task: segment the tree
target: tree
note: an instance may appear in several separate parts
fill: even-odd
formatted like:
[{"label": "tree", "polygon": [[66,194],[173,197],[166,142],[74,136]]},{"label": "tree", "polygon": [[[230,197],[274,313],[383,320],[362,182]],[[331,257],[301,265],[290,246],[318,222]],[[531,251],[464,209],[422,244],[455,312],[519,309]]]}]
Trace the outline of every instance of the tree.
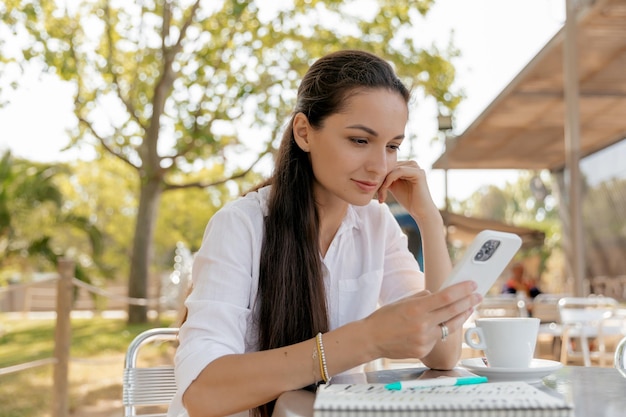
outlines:
[{"label": "tree", "polygon": [[57,183],[58,177],[67,173],[67,168],[59,165],[36,164],[24,160],[13,158],[10,152],[5,152],[0,160],[0,265],[10,270],[12,264],[19,264],[24,258],[29,257],[56,266],[59,258],[72,252],[71,245],[66,245],[56,239],[59,229],[78,230],[92,251],[82,251],[84,261],[77,264],[76,275],[80,280],[89,281],[87,270],[90,265],[96,261],[102,250],[102,241],[100,231],[85,217],[77,214],[65,205],[65,201]]},{"label": "tree", "polygon": [[[551,195],[550,186],[542,191],[532,191],[544,187],[542,183],[551,183],[549,172],[542,172],[540,176],[536,172],[527,171],[521,173],[516,182],[507,184],[502,188],[491,185],[480,188],[465,201],[461,202],[457,201],[452,202],[455,211],[458,211],[465,215],[483,218],[534,229],[539,230],[545,233],[544,245],[525,250],[526,255],[537,254],[540,261],[539,270],[540,274],[544,271],[547,259],[559,246],[561,239],[561,224],[555,197]],[[532,186],[532,181],[540,185]]]},{"label": "tree", "polygon": [[626,205],[626,180],[618,176],[606,179],[594,185],[586,184],[583,188],[583,222],[585,238],[585,250],[587,275],[591,277],[600,277],[604,276],[615,277],[622,275],[626,267],[626,217],[623,212]]},{"label": "tree", "polygon": [[[58,184],[68,206],[78,215],[88,218],[101,231],[103,251],[100,258],[101,271],[106,279],[115,279],[122,275],[128,276],[128,260],[131,252],[132,232],[137,209],[137,181],[129,167],[118,159],[109,155],[105,155],[97,161],[77,161],[68,164],[69,174],[59,178]],[[66,247],[74,247],[76,252],[86,243],[79,233],[66,230],[56,238]]]},{"label": "tree", "polygon": [[[102,232],[103,251],[99,259],[99,265],[105,279],[117,280],[121,277],[128,276],[134,220],[137,212],[138,200],[136,193],[137,184],[131,168],[120,160],[109,155],[104,155],[100,159],[93,161],[78,161],[67,164],[69,174],[59,176],[56,181],[65,200],[64,206],[72,209],[74,213],[90,219],[94,226]],[[207,189],[183,189],[164,194],[159,207],[159,217],[155,228],[153,268],[156,276],[165,271],[170,271],[174,262],[174,251],[179,243],[193,251],[197,251],[201,242],[207,222],[216,210],[232,197],[226,185]],[[86,247],[85,236],[77,230],[66,229],[55,234],[55,240],[61,245],[76,253],[80,253],[81,247]],[[199,177],[211,177],[211,173],[204,170],[193,174]]]},{"label": "tree", "polygon": [[[450,89],[455,71],[447,58],[457,53],[450,45],[444,53],[433,47],[428,52],[417,44],[414,33],[418,17],[427,13],[433,0],[394,1],[378,0],[367,17],[352,1],[293,0],[293,4],[280,10],[259,9],[261,2],[248,0],[131,2],[92,0],[70,2],[33,0],[12,0],[0,5],[0,21],[15,34],[17,40],[26,38],[17,62],[33,60],[44,64],[46,69],[72,84],[75,90],[75,113],[79,123],[73,134],[73,142],[94,140],[103,152],[112,154],[130,167],[137,177],[139,200],[134,229],[129,282],[129,297],[145,298],[159,202],[163,193],[181,189],[214,187],[243,178],[270,155],[293,99],[298,80],[314,59],[330,51],[342,48],[354,48],[370,50],[392,61],[410,86],[434,98],[442,109],[452,111],[461,98]],[[147,316],[145,306],[130,306],[129,322],[144,322]],[[192,174],[205,167],[212,175],[201,179]]]}]

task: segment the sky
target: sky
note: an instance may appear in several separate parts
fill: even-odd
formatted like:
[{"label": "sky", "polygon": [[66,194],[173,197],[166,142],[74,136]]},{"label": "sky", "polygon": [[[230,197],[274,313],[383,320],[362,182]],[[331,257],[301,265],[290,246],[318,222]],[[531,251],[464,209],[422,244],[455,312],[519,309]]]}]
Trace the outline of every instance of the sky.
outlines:
[{"label": "sky", "polygon": [[[564,0],[437,0],[430,12],[421,24],[415,28],[418,39],[428,48],[432,43],[444,49],[454,30],[453,42],[462,54],[453,61],[457,72],[456,88],[462,89],[466,97],[455,112],[455,134],[460,134],[488,105],[565,23]],[[41,77],[35,70],[26,75],[27,85],[8,97],[8,104],[0,110],[0,150],[10,148],[15,155],[42,162],[68,161],[79,158],[87,159],[92,155],[88,148],[61,151],[68,143],[66,130],[76,122],[71,109],[72,103],[71,88],[51,76]],[[421,105],[412,110],[411,121],[408,127],[418,137],[416,160],[428,172],[429,184],[434,201],[442,208],[445,192],[443,171],[429,169],[442,151],[441,145],[431,145],[431,140],[437,133],[435,104],[431,106]],[[517,177],[518,171],[452,170],[448,176],[448,193],[450,198],[463,199],[482,186],[489,184],[501,186]]]}]

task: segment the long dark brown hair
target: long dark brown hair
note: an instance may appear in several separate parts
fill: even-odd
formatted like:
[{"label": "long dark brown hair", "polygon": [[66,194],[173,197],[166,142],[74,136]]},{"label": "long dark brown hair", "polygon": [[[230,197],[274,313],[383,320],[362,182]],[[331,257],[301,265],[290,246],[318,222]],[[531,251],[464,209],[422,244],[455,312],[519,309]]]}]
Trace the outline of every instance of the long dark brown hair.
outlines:
[{"label": "long dark brown hair", "polygon": [[[345,109],[348,98],[362,90],[382,88],[397,92],[408,102],[410,93],[395,74],[393,68],[384,60],[367,52],[352,50],[345,50],[326,55],[315,62],[305,75],[298,89],[297,103],[283,136],[278,152],[272,177],[266,182],[272,186],[269,198],[260,263],[258,300],[259,304],[258,335],[260,351],[286,346],[312,338],[319,332],[328,332],[329,324],[321,262],[318,231],[319,221],[313,193],[314,176],[308,154],[299,148],[294,139],[293,126],[294,116],[299,113],[306,115],[311,126],[316,129],[321,128],[326,118]],[[273,402],[257,408],[258,414],[264,417],[271,414]]]}]

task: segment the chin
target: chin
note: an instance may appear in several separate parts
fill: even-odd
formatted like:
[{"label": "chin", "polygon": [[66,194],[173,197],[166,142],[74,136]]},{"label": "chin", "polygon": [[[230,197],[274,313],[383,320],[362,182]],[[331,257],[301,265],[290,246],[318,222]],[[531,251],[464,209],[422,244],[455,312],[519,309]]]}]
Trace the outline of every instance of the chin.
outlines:
[{"label": "chin", "polygon": [[375,195],[361,195],[347,200],[346,201],[352,205],[357,206],[365,206],[369,204],[375,197]]}]

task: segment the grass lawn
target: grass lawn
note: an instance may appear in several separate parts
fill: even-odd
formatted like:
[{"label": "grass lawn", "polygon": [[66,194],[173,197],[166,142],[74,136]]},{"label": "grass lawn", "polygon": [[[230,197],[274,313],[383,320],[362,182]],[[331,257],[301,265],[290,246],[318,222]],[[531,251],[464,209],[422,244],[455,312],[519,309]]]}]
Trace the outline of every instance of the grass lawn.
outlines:
[{"label": "grass lawn", "polygon": [[[69,373],[70,385],[69,400],[71,413],[84,406],[94,404],[103,399],[119,399],[121,408],[121,387],[124,355],[128,345],[137,334],[148,328],[169,326],[173,321],[168,319],[143,325],[127,325],[125,320],[97,318],[87,319],[72,319],[71,359]],[[50,416],[52,408],[52,391],[53,365],[45,365],[40,367],[0,376],[0,417],[13,417]],[[10,317],[0,314],[0,368],[53,357],[55,319],[31,319]],[[147,361],[159,361],[162,357],[171,355],[172,351],[157,350],[148,353]]]}]

